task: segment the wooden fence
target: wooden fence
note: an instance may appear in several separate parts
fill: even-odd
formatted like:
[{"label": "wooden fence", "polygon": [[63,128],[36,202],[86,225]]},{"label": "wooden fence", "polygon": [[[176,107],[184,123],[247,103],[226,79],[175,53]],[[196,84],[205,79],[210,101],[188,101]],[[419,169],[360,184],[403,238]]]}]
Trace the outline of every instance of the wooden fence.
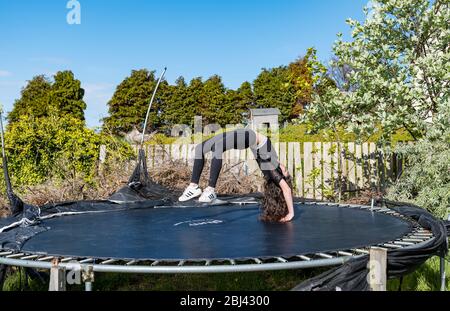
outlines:
[{"label": "wooden fence", "polygon": [[[308,142],[292,142],[288,143],[274,143],[279,156],[280,162],[285,165],[293,178],[296,195],[317,199],[324,199],[339,192],[344,193],[357,192],[366,189],[382,191],[391,182],[397,179],[402,172],[405,161],[395,154],[388,154],[385,149],[373,143],[365,143],[361,144],[352,142],[340,144],[336,143]],[[150,168],[157,166],[168,158],[181,161],[191,166],[193,165],[195,144],[178,145],[147,145],[148,164]],[[224,163],[233,166],[238,170],[241,170],[247,174],[261,174],[251,151],[247,150],[229,150],[224,155]]]}]

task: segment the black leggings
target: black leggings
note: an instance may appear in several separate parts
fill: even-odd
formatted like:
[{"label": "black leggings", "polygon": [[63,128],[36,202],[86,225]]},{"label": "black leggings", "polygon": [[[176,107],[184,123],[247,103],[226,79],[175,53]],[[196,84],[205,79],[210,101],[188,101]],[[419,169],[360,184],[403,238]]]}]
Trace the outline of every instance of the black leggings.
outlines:
[{"label": "black leggings", "polygon": [[239,129],[233,131],[222,133],[215,136],[198,145],[195,149],[195,157],[191,182],[197,184],[199,183],[205,162],[205,154],[209,152],[213,152],[212,156],[209,181],[209,186],[215,188],[222,166],[222,158],[225,151],[233,149],[241,150],[246,149],[256,144],[256,135],[254,131],[247,129]]}]

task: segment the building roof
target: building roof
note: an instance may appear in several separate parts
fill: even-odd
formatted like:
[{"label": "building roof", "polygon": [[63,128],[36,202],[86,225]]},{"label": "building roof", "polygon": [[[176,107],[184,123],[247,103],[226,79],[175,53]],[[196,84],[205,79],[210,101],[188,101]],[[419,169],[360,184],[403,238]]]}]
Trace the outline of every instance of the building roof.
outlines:
[{"label": "building roof", "polygon": [[261,108],[259,109],[250,109],[251,115],[254,116],[258,116],[275,115],[280,115],[280,110],[277,108]]}]

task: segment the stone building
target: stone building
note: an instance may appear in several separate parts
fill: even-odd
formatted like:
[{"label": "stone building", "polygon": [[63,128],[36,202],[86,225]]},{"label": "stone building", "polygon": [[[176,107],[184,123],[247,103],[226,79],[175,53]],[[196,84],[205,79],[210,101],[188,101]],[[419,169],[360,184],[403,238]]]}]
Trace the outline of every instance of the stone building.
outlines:
[{"label": "stone building", "polygon": [[266,129],[271,131],[275,131],[279,129],[279,118],[280,112],[278,108],[262,108],[258,109],[250,109],[249,121],[254,125],[256,129]]}]

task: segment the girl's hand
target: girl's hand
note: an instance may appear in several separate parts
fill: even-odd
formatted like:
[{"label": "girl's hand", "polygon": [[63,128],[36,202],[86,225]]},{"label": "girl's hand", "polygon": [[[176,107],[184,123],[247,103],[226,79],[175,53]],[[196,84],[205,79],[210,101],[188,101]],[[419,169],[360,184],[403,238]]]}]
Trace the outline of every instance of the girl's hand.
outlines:
[{"label": "girl's hand", "polygon": [[290,213],[284,217],[279,221],[283,223],[290,222],[294,217],[294,213]]}]

